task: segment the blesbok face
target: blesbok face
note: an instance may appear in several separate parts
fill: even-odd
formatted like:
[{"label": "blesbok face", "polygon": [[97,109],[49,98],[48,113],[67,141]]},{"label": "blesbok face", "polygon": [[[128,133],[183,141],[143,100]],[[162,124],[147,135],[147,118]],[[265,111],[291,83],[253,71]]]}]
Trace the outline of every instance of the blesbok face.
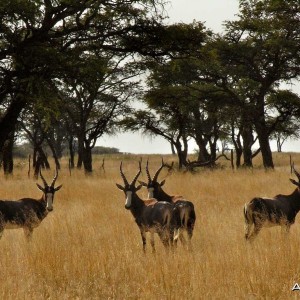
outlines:
[{"label": "blesbok face", "polygon": [[165,180],[164,180],[160,182],[157,181],[159,173],[163,168],[165,165],[162,159],[162,163],[160,167],[156,172],[152,180],[150,173],[149,172],[149,164],[148,159],[146,165],[146,170],[148,181],[147,183],[140,181],[139,182],[142,186],[146,187],[148,191],[148,198],[156,198],[156,194],[161,188],[165,183]]},{"label": "blesbok face", "polygon": [[128,182],[122,170],[122,163],[121,161],[120,168],[120,172],[124,182],[124,186],[120,185],[121,184],[116,184],[117,187],[125,193],[126,197],[125,203],[125,207],[126,209],[130,209],[132,206],[132,197],[137,191],[141,189],[142,185],[140,185],[136,187],[135,186],[136,181],[141,172],[141,163],[139,163],[139,170],[138,172],[130,184]]},{"label": "blesbok face", "polygon": [[54,188],[55,182],[58,176],[58,172],[56,168],[56,172],[52,182],[50,186],[48,185],[42,174],[40,170],[40,176],[44,184],[44,186],[43,188],[40,184],[36,183],[38,188],[44,193],[44,199],[46,203],[46,208],[48,211],[52,211],[53,210],[53,206],[54,196],[55,192],[59,190],[62,186],[62,185],[59,186],[55,188],[55,186]]}]

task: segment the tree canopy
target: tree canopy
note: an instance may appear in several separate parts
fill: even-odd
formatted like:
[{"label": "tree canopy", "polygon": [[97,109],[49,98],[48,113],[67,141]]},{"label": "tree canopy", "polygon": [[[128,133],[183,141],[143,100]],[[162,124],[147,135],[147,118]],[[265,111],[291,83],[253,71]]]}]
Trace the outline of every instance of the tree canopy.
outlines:
[{"label": "tree canopy", "polygon": [[[217,158],[218,142],[231,145],[236,151],[236,166],[240,167],[243,156],[245,166],[252,166],[252,158],[260,152],[265,168],[274,168],[270,143],[271,139],[293,134],[293,130],[297,131],[300,105],[299,95],[282,87],[284,83],[299,79],[300,47],[299,1],[267,0],[240,0],[238,18],[233,21],[225,21],[224,34],[215,34],[206,28],[201,21],[188,24],[183,23],[166,25],[163,0],[110,0],[3,0],[0,5],[0,147],[2,154],[12,153],[14,138],[20,134],[19,121],[28,135],[33,130],[40,132],[54,153],[60,151],[59,144],[67,143],[72,157],[76,148],[87,172],[92,171],[91,151],[101,135],[122,130],[141,130],[152,135],[159,135],[166,139],[178,156],[180,166],[188,165],[188,140],[194,139],[198,147],[198,162],[213,165]],[[142,109],[138,108],[137,102],[142,102]],[[30,139],[36,146],[39,141]],[[127,115],[123,121],[121,115]]]}]

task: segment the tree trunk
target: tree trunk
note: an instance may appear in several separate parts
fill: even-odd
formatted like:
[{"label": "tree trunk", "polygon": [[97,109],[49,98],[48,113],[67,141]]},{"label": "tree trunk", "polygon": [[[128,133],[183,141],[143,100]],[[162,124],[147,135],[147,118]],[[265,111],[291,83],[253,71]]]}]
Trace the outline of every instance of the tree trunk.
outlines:
[{"label": "tree trunk", "polygon": [[55,161],[56,168],[59,169],[60,169],[60,165],[58,157],[56,151],[55,146],[50,139],[47,139],[47,142],[52,152],[53,157]]},{"label": "tree trunk", "polygon": [[93,170],[92,169],[92,148],[88,147],[84,147],[83,152],[83,157],[82,155],[83,160],[84,170],[86,174],[91,174]]},{"label": "tree trunk", "polygon": [[68,141],[69,145],[69,149],[70,161],[70,168],[73,169],[75,165],[74,162],[74,155],[75,157],[74,151],[74,147],[73,140],[74,140],[73,136],[70,136]]},{"label": "tree trunk", "polygon": [[200,162],[206,162],[211,160],[210,153],[209,155],[208,151],[206,147],[207,143],[202,137],[197,137],[199,138],[195,139],[197,145],[199,150],[198,156],[197,160]]},{"label": "tree trunk", "polygon": [[78,140],[78,154],[77,169],[81,169],[82,168],[84,152],[84,138],[79,136],[77,136]]},{"label": "tree trunk", "polygon": [[176,153],[174,145],[171,141],[170,143],[171,147],[171,151],[174,156]]},{"label": "tree trunk", "polygon": [[2,149],[3,155],[3,166],[4,174],[7,175],[12,174],[13,172],[13,153],[14,137],[14,133],[11,133],[8,139],[6,140]]},{"label": "tree trunk", "polygon": [[241,149],[236,149],[236,167],[239,168],[240,168],[241,164],[241,158],[243,153]]},{"label": "tree trunk", "polygon": [[54,138],[54,142],[53,144],[57,158],[59,159],[62,158],[63,152],[63,147],[62,145],[64,141],[64,132],[62,129],[61,131],[59,125],[56,131],[57,131],[56,137],[56,141]]},{"label": "tree trunk", "polygon": [[13,100],[6,111],[0,119],[0,149],[2,149],[11,132],[14,132],[18,117],[19,117],[20,113],[26,105],[26,101],[24,100],[22,96],[20,96],[13,99]]},{"label": "tree trunk", "polygon": [[231,125],[231,139],[235,149],[236,155],[236,168],[239,168],[241,165],[241,159],[243,151],[242,145],[240,137],[241,137],[241,132],[240,128],[239,131],[235,139],[235,129],[234,120]]},{"label": "tree trunk", "polygon": [[241,131],[241,133],[243,141],[243,155],[244,161],[243,166],[248,167],[253,167],[252,158],[252,150],[251,150],[253,143],[254,140],[253,137],[251,125],[247,126],[248,125],[242,127],[244,128]]},{"label": "tree trunk", "polygon": [[272,154],[269,141],[269,136],[268,131],[266,126],[260,122],[258,124],[258,121],[255,125],[256,130],[258,137],[259,142],[263,160],[263,164],[266,169],[270,169],[268,168],[274,169],[273,159],[272,158]]},{"label": "tree trunk", "polygon": [[78,156],[77,165],[77,169],[81,169],[82,168],[83,160],[83,149],[80,147],[78,147]]},{"label": "tree trunk", "polygon": [[197,161],[202,162],[206,162],[211,160],[211,157],[206,147],[208,143],[208,140],[203,136],[202,125],[201,116],[198,105],[196,105],[192,111],[193,114],[195,119],[195,124],[194,133],[195,137],[194,138],[199,150],[198,157]]},{"label": "tree trunk", "polygon": [[[180,141],[176,140],[178,141],[173,145],[175,146],[178,158],[178,168],[180,169],[187,164],[187,150],[186,146],[184,146],[184,149],[182,149],[182,145]],[[183,144],[185,145],[185,143]]]},{"label": "tree trunk", "polygon": [[35,145],[36,151],[38,155],[37,161],[39,158],[40,162],[39,163],[41,167],[48,169],[50,169],[50,165],[48,161],[47,157],[45,153],[40,145],[36,145],[36,147]]},{"label": "tree trunk", "polygon": [[37,151],[35,146],[33,149],[33,155],[32,164],[33,168],[35,168],[37,161]]}]

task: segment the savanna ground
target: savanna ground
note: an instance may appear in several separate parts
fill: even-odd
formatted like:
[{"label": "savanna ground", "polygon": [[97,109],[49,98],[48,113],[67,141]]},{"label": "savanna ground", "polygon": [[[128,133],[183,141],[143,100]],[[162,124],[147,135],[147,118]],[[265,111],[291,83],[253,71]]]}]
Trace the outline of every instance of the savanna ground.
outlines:
[{"label": "savanna ground", "polygon": [[[300,292],[292,292],[291,289],[296,282],[300,283],[300,232],[299,217],[293,225],[288,240],[281,236],[280,228],[265,228],[251,246],[244,241],[243,205],[254,196],[273,196],[279,193],[288,194],[296,187],[289,182],[290,171],[288,154],[276,154],[274,158],[276,166],[275,171],[265,171],[261,168],[233,171],[229,167],[212,171],[202,170],[194,174],[175,172],[166,179],[165,190],[170,193],[183,195],[195,204],[197,219],[192,242],[193,248],[190,252],[180,245],[174,252],[167,252],[156,238],[156,254],[152,253],[149,246],[146,255],[142,251],[140,233],[130,212],[124,209],[124,194],[116,188],[115,183],[123,183],[119,174],[119,163],[123,159],[123,169],[129,181],[137,172],[139,156],[125,156],[117,155],[106,158],[105,166],[106,170],[105,174],[100,170],[101,160],[95,162],[95,172],[93,176],[85,177],[82,171],[73,171],[71,178],[64,162],[56,185],[63,183],[63,187],[55,196],[54,209],[34,232],[32,241],[27,244],[22,230],[6,230],[1,240],[0,272],[1,284],[0,299],[295,299],[300,298]],[[19,161],[12,178],[6,178],[1,174],[0,199],[16,199],[26,196],[39,198],[41,194],[35,185],[35,181],[27,178],[27,167],[26,162]],[[150,156],[150,168],[152,175],[160,164],[160,156]],[[294,163],[300,168],[300,154],[293,154]],[[53,171],[44,172],[45,178],[51,182]],[[165,161],[172,162],[172,156],[165,156]],[[159,179],[164,179],[167,173],[163,171]],[[139,194],[146,197],[146,190],[141,190]],[[139,178],[146,180],[145,170]]]}]

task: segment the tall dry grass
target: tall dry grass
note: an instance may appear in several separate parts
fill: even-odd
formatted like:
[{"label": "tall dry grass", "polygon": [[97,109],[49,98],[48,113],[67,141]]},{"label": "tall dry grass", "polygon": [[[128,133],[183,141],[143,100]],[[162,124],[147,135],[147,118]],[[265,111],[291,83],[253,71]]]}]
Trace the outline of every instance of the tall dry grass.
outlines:
[{"label": "tall dry grass", "polygon": [[[243,205],[254,196],[272,196],[278,193],[291,193],[295,187],[288,181],[290,174],[288,154],[276,155],[276,171],[266,172],[261,169],[232,171],[228,168],[222,170],[208,171],[202,170],[195,174],[185,174],[177,172],[168,177],[165,186],[166,192],[184,195],[195,204],[197,219],[192,242],[194,250],[188,251],[180,245],[174,252],[167,252],[156,238],[157,253],[152,254],[149,246],[147,253],[143,254],[139,231],[130,212],[124,209],[124,195],[116,188],[115,183],[122,183],[119,173],[120,159],[124,160],[124,171],[129,180],[136,174],[138,157],[112,157],[106,160],[106,173],[96,170],[94,176],[86,177],[80,171],[74,171],[70,177],[65,163],[57,181],[63,188],[56,194],[53,212],[34,230],[32,242],[27,243],[22,230],[6,230],[0,242],[1,254],[0,259],[1,299],[296,299],[300,297],[300,293],[291,291],[292,286],[300,280],[300,231],[299,220],[291,229],[291,233],[288,239],[283,239],[279,228],[264,229],[252,245],[247,245],[243,238]],[[25,196],[40,197],[40,193],[32,179],[27,179],[27,167],[20,162],[13,178],[5,178],[1,175],[0,199],[17,199]],[[160,163],[160,158],[153,155],[150,159],[152,174]],[[294,155],[295,162],[300,168],[300,155]],[[50,181],[53,176],[52,172],[45,172],[45,176]],[[142,190],[139,195],[146,196],[146,191]],[[166,177],[164,171],[161,178]],[[165,157],[170,161],[172,157]],[[145,178],[145,171],[141,177]]]}]

